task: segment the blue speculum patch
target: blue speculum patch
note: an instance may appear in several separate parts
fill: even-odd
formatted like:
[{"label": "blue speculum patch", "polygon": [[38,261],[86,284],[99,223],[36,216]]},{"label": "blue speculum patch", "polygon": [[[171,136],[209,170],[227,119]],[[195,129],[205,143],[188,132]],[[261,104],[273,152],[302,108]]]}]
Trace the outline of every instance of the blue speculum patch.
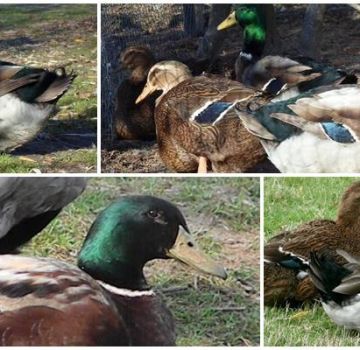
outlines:
[{"label": "blue speculum patch", "polygon": [[197,123],[204,124],[211,124],[224,112],[232,106],[232,103],[222,102],[215,102],[211,104],[194,118],[194,119]]},{"label": "blue speculum patch", "polygon": [[352,143],[356,142],[356,141],[347,128],[345,127],[341,124],[333,122],[325,122],[321,123],[322,126],[324,131],[329,138],[337,142],[342,143]]}]

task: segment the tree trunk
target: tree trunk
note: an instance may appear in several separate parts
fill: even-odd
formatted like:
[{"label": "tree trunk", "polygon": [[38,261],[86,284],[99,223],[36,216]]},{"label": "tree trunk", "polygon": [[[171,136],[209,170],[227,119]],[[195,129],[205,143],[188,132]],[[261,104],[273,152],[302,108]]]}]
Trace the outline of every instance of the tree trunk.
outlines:
[{"label": "tree trunk", "polygon": [[321,54],[320,50],[322,35],[322,24],[324,16],[326,5],[324,4],[309,4],[307,7],[304,19],[303,28],[300,43],[299,51],[305,56],[315,59],[319,59]]}]

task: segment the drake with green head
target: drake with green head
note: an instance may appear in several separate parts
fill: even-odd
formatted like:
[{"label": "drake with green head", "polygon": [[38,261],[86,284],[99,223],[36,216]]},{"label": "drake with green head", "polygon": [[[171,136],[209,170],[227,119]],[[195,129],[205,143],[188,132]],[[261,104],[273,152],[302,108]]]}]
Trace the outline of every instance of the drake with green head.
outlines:
[{"label": "drake with green head", "polygon": [[178,208],[165,200],[149,196],[132,196],[122,198],[105,209],[94,222],[79,253],[78,268],[69,264],[45,258],[30,258],[11,255],[2,256],[0,262],[0,345],[157,345],[175,345],[175,335],[174,324],[170,312],[155,293],[148,285],[143,272],[144,265],[150,260],[173,258],[204,273],[226,279],[226,273],[223,267],[215,263],[199,251],[189,232],[185,219]]},{"label": "drake with green head", "polygon": [[248,85],[259,89],[263,89],[275,95],[280,91],[287,90],[287,94],[282,94],[282,99],[293,97],[300,93],[319,86],[337,83],[345,83],[347,84],[356,83],[357,79],[355,75],[349,75],[345,72],[305,57],[298,57],[292,58],[277,56],[268,56],[262,57],[267,39],[268,25],[264,5],[237,5],[232,13],[223,22],[218,25],[217,29],[222,30],[232,27],[238,24],[243,28],[243,48],[235,64],[236,79]]}]

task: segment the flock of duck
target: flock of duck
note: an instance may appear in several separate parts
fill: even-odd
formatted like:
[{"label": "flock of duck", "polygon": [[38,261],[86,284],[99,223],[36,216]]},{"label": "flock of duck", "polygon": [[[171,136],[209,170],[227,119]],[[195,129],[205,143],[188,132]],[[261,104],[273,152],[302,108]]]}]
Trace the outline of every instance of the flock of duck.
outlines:
[{"label": "flock of duck", "polygon": [[156,135],[161,159],[170,170],[178,172],[252,172],[254,168],[268,158],[280,172],[302,173],[309,172],[360,172],[359,136],[360,128],[360,86],[356,76],[308,58],[300,57],[263,56],[267,33],[266,20],[259,5],[238,5],[233,13],[217,26],[220,31],[239,23],[243,29],[243,48],[235,63],[236,81],[205,73],[200,76],[192,76],[192,66],[176,61],[156,61],[151,52],[145,47],[129,47],[121,54],[122,66],[130,71],[130,77],[119,86],[114,118],[118,137],[122,139],[151,139]]},{"label": "flock of duck", "polygon": [[360,243],[358,236],[358,232],[360,225],[360,182],[355,182],[345,192],[340,203],[336,220],[315,220],[304,224],[294,230],[282,232],[270,239],[264,249],[264,297],[265,305],[272,306],[280,306],[285,305],[298,306],[316,299],[320,299],[325,312],[337,325],[352,329],[360,330],[360,259],[359,255]]},{"label": "flock of duck", "polygon": [[16,254],[20,247],[38,233],[53,220],[62,209],[80,195],[86,188],[85,178],[0,178],[0,185],[0,312],[0,346],[79,345],[87,346],[104,345],[175,345],[176,336],[174,322],[170,312],[159,296],[149,287],[143,273],[143,267],[149,261],[155,259],[175,259],[203,273],[226,279],[226,270],[200,251],[193,239],[185,219],[180,210],[168,201],[150,196],[129,196],[123,197],[111,204],[100,213],[90,228],[79,253],[77,266],[58,260],[39,257],[28,257]]}]

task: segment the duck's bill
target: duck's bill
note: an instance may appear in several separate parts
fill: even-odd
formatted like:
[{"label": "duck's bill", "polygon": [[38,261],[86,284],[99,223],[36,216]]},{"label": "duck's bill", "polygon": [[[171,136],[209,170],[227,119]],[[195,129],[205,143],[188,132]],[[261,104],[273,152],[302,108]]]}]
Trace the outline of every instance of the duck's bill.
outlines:
[{"label": "duck's bill", "polygon": [[184,231],[180,231],[178,235],[175,243],[172,248],[168,249],[167,256],[177,260],[205,274],[215,276],[223,279],[227,279],[227,274],[225,268],[211,259],[199,249],[197,245],[191,236]]},{"label": "duck's bill", "polygon": [[235,11],[233,11],[226,19],[217,26],[217,29],[218,31],[233,27],[234,26],[237,24],[235,13]]},{"label": "duck's bill", "polygon": [[140,103],[142,101],[148,96],[154,92],[154,90],[147,84],[146,84],[143,90],[136,100],[135,103],[136,104]]}]

